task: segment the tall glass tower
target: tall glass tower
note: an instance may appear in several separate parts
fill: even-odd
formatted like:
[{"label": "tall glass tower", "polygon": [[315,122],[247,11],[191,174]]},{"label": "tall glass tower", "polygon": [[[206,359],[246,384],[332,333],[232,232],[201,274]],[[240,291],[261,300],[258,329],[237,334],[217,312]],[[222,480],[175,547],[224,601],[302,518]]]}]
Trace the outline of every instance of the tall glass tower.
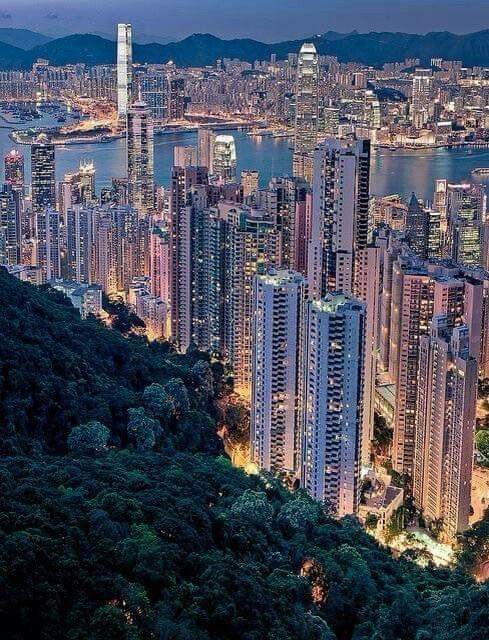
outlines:
[{"label": "tall glass tower", "polygon": [[32,195],[32,204],[33,212],[36,213],[48,207],[56,208],[55,161],[55,148],[48,138],[45,134],[40,134],[31,147],[31,173]]},{"label": "tall glass tower", "polygon": [[311,154],[317,144],[318,128],[319,82],[319,59],[314,43],[303,43],[298,58],[296,92],[296,109],[294,141],[294,175],[298,177],[304,177],[310,181],[312,165]]},{"label": "tall glass tower", "polygon": [[118,26],[117,51],[117,105],[119,118],[125,118],[129,107],[132,91],[132,28],[130,24],[119,23]]},{"label": "tall glass tower", "polygon": [[138,100],[129,109],[127,115],[127,162],[128,194],[129,204],[136,209],[140,217],[144,217],[150,213],[154,206],[154,154],[153,123],[150,110],[144,101]]}]

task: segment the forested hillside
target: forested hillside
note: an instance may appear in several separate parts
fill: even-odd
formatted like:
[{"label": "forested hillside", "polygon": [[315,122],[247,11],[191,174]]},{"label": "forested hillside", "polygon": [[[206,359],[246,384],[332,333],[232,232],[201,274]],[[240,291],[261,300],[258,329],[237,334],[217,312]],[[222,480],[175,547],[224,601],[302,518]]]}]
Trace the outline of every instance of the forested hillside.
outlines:
[{"label": "forested hillside", "polygon": [[23,285],[0,271],[0,421],[2,453],[0,460],[0,626],[2,638],[56,640],[296,640],[487,640],[489,624],[489,585],[475,584],[464,569],[480,561],[489,546],[486,522],[468,538],[458,570],[420,569],[407,558],[395,559],[379,546],[352,520],[334,521],[303,493],[289,493],[271,478],[247,475],[231,467],[216,436],[216,397],[222,390],[219,367],[211,369],[203,355],[177,356],[164,345],[149,345],[140,339],[128,339],[92,320],[82,322],[60,295]]}]

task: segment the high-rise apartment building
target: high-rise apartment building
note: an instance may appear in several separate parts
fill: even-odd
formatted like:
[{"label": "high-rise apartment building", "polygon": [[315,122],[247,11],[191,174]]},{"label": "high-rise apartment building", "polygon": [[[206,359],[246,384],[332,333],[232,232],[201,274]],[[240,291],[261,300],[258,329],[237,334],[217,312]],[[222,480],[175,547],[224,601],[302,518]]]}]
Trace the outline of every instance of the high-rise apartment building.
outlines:
[{"label": "high-rise apartment building", "polygon": [[[170,270],[171,296],[171,331],[172,339],[179,350],[184,351],[189,347],[191,336],[190,299],[191,301],[191,240],[192,232],[190,216],[191,199],[196,187],[201,186],[208,187],[208,170],[204,167],[194,167],[190,166],[182,167],[174,166],[171,173],[170,216]],[[194,198],[193,207],[197,204]]]},{"label": "high-rise apartment building", "polygon": [[117,39],[117,108],[119,118],[124,122],[131,104],[133,88],[132,47],[132,28],[130,24],[123,24],[118,24]]},{"label": "high-rise apartment building", "polygon": [[341,516],[356,513],[359,501],[360,454],[363,404],[365,309],[363,304],[340,293],[333,293],[320,300],[311,301],[307,304],[304,334],[302,363],[303,375],[303,392],[302,477],[302,485],[313,498],[325,503],[336,515]]},{"label": "high-rise apartment building", "polygon": [[96,214],[96,210],[82,205],[76,204],[66,212],[66,261],[67,265],[66,274],[68,279],[81,283],[90,284],[94,281],[92,272],[94,251],[94,219]]},{"label": "high-rise apartment building", "polygon": [[253,307],[251,425],[250,438],[252,460],[261,469],[276,472],[296,473],[300,465],[300,409],[299,396],[301,337],[306,290],[306,281],[303,275],[284,270],[256,276],[254,282]]},{"label": "high-rise apartment building", "polygon": [[468,328],[464,325],[450,328],[450,321],[444,316],[436,316],[432,319],[430,334],[420,337],[419,377],[416,413],[416,432],[413,479],[413,491],[416,504],[429,524],[439,525],[443,534],[451,542],[455,541],[457,535],[467,529],[469,522],[473,449],[477,386],[477,362],[469,353]]},{"label": "high-rise apartment building", "polygon": [[58,212],[47,206],[36,212],[34,220],[35,224],[35,264],[41,271],[41,279],[43,283],[56,279],[61,277],[60,229],[60,217]]},{"label": "high-rise apartment building", "polygon": [[9,184],[4,184],[0,192],[0,263],[10,265],[20,264],[21,258],[22,224],[21,216],[22,206],[22,198],[17,188],[13,187]]},{"label": "high-rise apartment building", "polygon": [[279,266],[280,235],[273,220],[260,210],[232,208],[225,215],[228,225],[228,242],[226,263],[231,267],[225,293],[227,307],[229,311],[226,321],[226,341],[229,346],[229,360],[233,370],[236,390],[245,397],[249,397],[251,392],[252,362],[251,352],[252,348],[252,326],[253,306],[252,301],[253,279],[256,274],[265,274],[270,268]]},{"label": "high-rise apartment building", "polygon": [[366,140],[347,141],[334,139],[328,139],[319,145],[314,154],[312,219],[311,224],[311,239],[308,251],[308,266],[309,292],[312,297],[319,299],[329,291],[341,291],[355,294],[355,286],[357,263],[357,252],[367,246],[368,236],[370,160],[370,143]]}]

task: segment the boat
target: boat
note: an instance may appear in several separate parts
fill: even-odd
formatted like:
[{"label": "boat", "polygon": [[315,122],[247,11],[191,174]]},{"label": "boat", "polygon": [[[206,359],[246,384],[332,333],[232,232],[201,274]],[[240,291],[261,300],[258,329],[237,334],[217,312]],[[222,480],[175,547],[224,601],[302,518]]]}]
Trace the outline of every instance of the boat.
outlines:
[{"label": "boat", "polygon": [[475,176],[489,176],[489,167],[483,167],[481,168],[476,168],[471,171],[471,174]]}]

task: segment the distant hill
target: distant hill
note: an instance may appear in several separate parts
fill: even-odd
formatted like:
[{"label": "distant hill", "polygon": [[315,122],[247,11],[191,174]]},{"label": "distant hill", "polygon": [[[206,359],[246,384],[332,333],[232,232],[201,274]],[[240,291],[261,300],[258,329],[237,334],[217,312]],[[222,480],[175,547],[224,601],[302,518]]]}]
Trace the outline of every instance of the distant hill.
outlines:
[{"label": "distant hill", "polygon": [[36,32],[27,29],[5,28],[0,28],[0,42],[7,44],[12,45],[21,49],[28,50],[36,46],[42,45],[52,40],[52,38]]},{"label": "distant hill", "polygon": [[[489,29],[471,34],[458,35],[447,32],[435,32],[424,35],[401,33],[380,32],[342,34],[333,32],[301,39],[270,44],[250,39],[237,39],[227,40],[208,34],[194,34],[178,42],[134,44],[134,58],[136,62],[162,63],[172,60],[179,66],[198,66],[213,65],[218,58],[236,58],[251,62],[258,59],[268,59],[273,52],[281,60],[291,52],[298,52],[302,43],[307,40],[314,42],[320,54],[336,56],[342,62],[358,62],[377,67],[387,62],[402,61],[406,58],[419,58],[424,65],[433,57],[440,57],[451,60],[460,60],[466,65],[489,66]],[[0,37],[0,68],[27,68],[39,57],[47,58],[54,65],[81,62],[91,65],[115,63],[116,45],[114,41],[94,34],[75,34],[39,44],[27,51],[22,50],[20,43],[13,49],[4,48]]]},{"label": "distant hill", "polygon": [[31,59],[30,53],[20,48],[0,41],[0,70],[17,69],[21,69],[29,66]]}]

